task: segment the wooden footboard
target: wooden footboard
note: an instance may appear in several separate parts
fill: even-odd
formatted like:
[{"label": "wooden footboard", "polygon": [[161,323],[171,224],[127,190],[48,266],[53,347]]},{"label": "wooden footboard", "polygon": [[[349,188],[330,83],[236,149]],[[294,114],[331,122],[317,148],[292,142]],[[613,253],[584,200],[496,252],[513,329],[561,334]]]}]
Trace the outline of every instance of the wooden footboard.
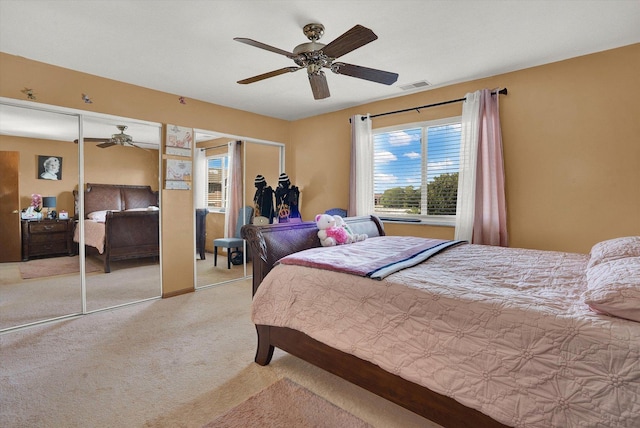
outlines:
[{"label": "wooden footboard", "polygon": [[148,257],[159,257],[159,211],[135,211],[125,212],[109,212],[106,217],[105,228],[104,271],[109,274],[111,268],[110,263],[114,261]]},{"label": "wooden footboard", "polygon": [[[288,328],[263,325],[256,325],[258,340],[255,362],[261,365],[267,365],[271,360],[276,347],[340,377],[445,427],[506,427],[479,411],[467,407],[452,399],[390,373],[367,361],[328,346],[299,331]],[[253,295],[264,278],[280,258],[292,253],[320,246],[317,236],[317,228],[314,222],[259,226],[249,225],[242,227],[242,235],[248,242],[253,262]],[[371,236],[384,236],[383,226],[377,217],[355,217],[345,219],[355,233],[365,233]]]}]

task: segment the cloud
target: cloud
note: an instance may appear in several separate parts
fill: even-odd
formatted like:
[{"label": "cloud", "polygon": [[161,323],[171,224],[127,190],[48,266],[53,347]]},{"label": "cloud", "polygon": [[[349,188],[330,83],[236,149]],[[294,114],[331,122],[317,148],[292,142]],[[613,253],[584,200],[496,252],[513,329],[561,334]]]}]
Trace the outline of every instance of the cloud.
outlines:
[{"label": "cloud", "polygon": [[388,141],[390,145],[395,146],[402,146],[411,144],[412,141],[417,141],[421,138],[418,134],[413,136],[408,134],[404,131],[394,131],[388,133]]},{"label": "cloud", "polygon": [[393,184],[397,183],[398,179],[396,175],[390,174],[386,174],[378,173],[377,175],[376,173],[374,178],[376,183],[380,185],[386,185]]},{"label": "cloud", "polygon": [[451,169],[451,168],[454,164],[454,162],[449,159],[447,159],[443,161],[433,162],[429,162],[427,167],[429,172],[430,175],[439,171],[446,171]]},{"label": "cloud", "polygon": [[416,152],[408,152],[403,154],[404,157],[408,157],[410,159],[419,159],[421,156],[421,154]]},{"label": "cloud", "polygon": [[392,153],[388,151],[377,151],[375,155],[375,163],[380,164],[385,164],[397,160],[397,157]]}]

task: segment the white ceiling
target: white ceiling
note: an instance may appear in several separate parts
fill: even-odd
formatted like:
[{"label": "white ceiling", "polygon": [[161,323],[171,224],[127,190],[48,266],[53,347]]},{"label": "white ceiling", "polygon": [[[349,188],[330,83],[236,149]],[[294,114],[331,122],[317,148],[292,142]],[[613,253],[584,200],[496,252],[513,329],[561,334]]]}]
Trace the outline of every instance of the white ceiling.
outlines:
[{"label": "white ceiling", "polygon": [[[424,80],[436,87],[480,78],[640,42],[640,1],[636,0],[423,1],[417,0],[326,0],[322,1],[202,0],[93,0],[89,1],[51,0],[0,0],[0,51],[11,54],[169,93],[189,99],[196,99],[277,118],[293,120],[409,93],[399,87]],[[310,22],[320,22],[326,27],[322,41],[325,45],[358,23],[369,28],[380,38],[340,58],[343,62],[400,73],[398,81],[391,87],[326,71],[331,98],[314,101],[304,69],[244,86],[235,81],[295,64],[284,56],[234,41],[234,37],[250,38],[287,51],[307,41],[301,27]]]}]

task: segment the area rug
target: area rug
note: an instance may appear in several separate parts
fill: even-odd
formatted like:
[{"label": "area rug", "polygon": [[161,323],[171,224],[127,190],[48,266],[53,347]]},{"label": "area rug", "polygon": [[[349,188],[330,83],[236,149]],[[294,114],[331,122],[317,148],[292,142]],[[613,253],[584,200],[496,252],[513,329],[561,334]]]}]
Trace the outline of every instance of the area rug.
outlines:
[{"label": "area rug", "polygon": [[285,378],[273,384],[204,426],[203,428],[233,428],[270,427],[275,428],[290,427],[294,428],[317,427],[363,428],[372,426],[360,419],[290,380]]},{"label": "area rug", "polygon": [[[19,268],[22,279],[29,279],[60,275],[79,273],[79,256],[70,257],[66,256],[57,257],[32,260],[20,263]],[[90,258],[86,258],[86,272],[95,272],[102,269],[102,264]]]}]

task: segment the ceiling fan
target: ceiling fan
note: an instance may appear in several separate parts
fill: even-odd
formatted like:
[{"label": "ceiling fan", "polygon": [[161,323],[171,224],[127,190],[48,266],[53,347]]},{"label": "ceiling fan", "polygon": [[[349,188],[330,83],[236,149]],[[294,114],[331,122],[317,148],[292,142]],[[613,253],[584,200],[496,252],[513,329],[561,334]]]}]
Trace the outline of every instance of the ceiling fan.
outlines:
[{"label": "ceiling fan", "polygon": [[[120,132],[121,133],[112,134],[111,138],[94,138],[88,137],[84,138],[84,142],[101,142],[96,146],[101,148],[105,148],[116,145],[127,146],[127,145],[146,150],[135,143],[130,135],[123,133],[128,127],[124,125],[115,125]],[[77,144],[78,140],[73,141]]]},{"label": "ceiling fan", "polygon": [[360,25],[355,26],[327,45],[318,42],[324,33],[324,25],[316,23],[304,25],[303,32],[310,41],[297,46],[290,52],[247,38],[234,38],[236,41],[283,55],[293,60],[297,66],[290,66],[238,81],[239,84],[247,84],[306,68],[312,91],[315,99],[329,98],[330,94],[325,74],[321,69],[326,68],[337,74],[341,74],[388,85],[394,84],[399,74],[336,61],[334,60],[377,39],[377,35],[371,30]]}]

